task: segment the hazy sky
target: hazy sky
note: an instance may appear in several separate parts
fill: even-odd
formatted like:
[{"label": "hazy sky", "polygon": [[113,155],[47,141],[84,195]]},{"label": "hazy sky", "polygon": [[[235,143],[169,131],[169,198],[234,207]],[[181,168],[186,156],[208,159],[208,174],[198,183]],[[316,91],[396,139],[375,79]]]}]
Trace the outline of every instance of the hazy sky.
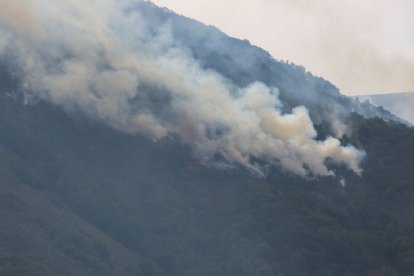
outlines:
[{"label": "hazy sky", "polygon": [[224,0],[153,0],[158,6],[165,6],[179,13],[218,27],[231,36],[248,39],[254,44],[266,49],[276,58],[290,61],[305,66],[308,70],[333,82],[346,95],[414,91],[414,1],[409,0]]},{"label": "hazy sky", "polygon": [[[229,84],[218,72],[203,69],[195,58],[185,49],[178,46],[167,30],[154,33],[146,23],[152,15],[140,14],[139,9],[132,13],[128,8],[137,0],[61,0],[57,1],[43,0],[0,0],[0,60],[19,74],[27,104],[32,97],[49,101],[68,110],[83,111],[86,115],[106,123],[118,130],[133,135],[143,135],[155,141],[168,137],[176,137],[192,149],[195,157],[201,160],[214,162],[219,155],[229,165],[243,166],[256,176],[266,176],[267,164],[280,166],[287,171],[303,176],[326,176],[336,174],[326,164],[326,160],[346,165],[357,174],[361,173],[360,163],[365,155],[363,151],[349,145],[344,146],[338,138],[329,137],[320,141],[308,110],[303,106],[293,108],[289,114],[282,113],[278,90],[261,83],[253,83],[244,88]],[[333,127],[338,118],[335,114],[328,114]]]}]

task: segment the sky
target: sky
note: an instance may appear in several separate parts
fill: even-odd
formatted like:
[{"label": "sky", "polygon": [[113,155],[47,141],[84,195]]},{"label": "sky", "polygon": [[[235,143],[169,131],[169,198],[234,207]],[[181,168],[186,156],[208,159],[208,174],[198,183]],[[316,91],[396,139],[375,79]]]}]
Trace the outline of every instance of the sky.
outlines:
[{"label": "sky", "polygon": [[243,39],[248,39],[252,44],[262,47],[277,59],[290,61],[304,66],[315,75],[324,77],[338,87],[342,93],[349,95],[357,95],[404,92],[414,92],[414,21],[414,1],[408,0],[281,0],[152,0],[155,4],[168,8],[178,13],[217,27],[229,35]]},{"label": "sky", "polygon": [[[346,165],[357,174],[361,174],[360,164],[365,155],[364,151],[350,145],[343,145],[339,139],[341,135],[336,132],[322,140],[318,136],[308,109],[303,106],[294,107],[289,113],[282,112],[278,89],[258,82],[242,87],[230,82],[217,71],[204,69],[187,48],[181,46],[164,23],[159,23],[155,33],[152,18],[158,14],[141,13],[140,9],[130,10],[136,0],[62,0],[58,1],[42,0],[0,0],[0,59],[18,78],[27,105],[34,98],[48,101],[71,112],[82,112],[87,116],[105,123],[117,130],[132,135],[142,135],[156,142],[167,137],[177,137],[184,144],[190,148],[197,159],[214,164],[221,159],[226,160],[226,166],[244,167],[253,175],[261,177],[265,176],[269,165],[279,166],[285,170],[303,177],[314,176],[334,176],[335,172],[325,161]],[[334,113],[325,115],[335,129],[340,116]]]}]

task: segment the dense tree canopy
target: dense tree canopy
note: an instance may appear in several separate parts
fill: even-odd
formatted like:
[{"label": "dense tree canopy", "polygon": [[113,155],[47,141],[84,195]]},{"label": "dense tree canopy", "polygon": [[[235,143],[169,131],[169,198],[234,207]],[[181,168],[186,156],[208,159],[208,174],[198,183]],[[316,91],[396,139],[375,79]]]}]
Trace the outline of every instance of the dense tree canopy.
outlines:
[{"label": "dense tree canopy", "polygon": [[[413,182],[414,176],[413,129],[401,125],[386,123],[379,119],[367,120],[355,115],[348,118],[353,130],[343,141],[351,141],[367,151],[363,176],[359,177],[343,168],[337,168],[337,177],[304,180],[274,169],[266,179],[258,179],[240,170],[225,171],[204,166],[193,158],[189,149],[172,138],[154,143],[143,138],[124,135],[78,115],[68,116],[58,108],[42,102],[32,106],[25,106],[11,97],[3,94],[0,101],[0,142],[2,149],[10,155],[2,159],[1,172],[2,185],[20,182],[44,193],[140,257],[139,267],[143,275],[409,275],[413,273],[414,251],[413,217],[414,197]],[[112,268],[104,260],[112,254],[106,245],[83,242],[79,237],[67,235],[55,242],[54,246],[63,253],[92,268],[92,274],[110,273]]]}]

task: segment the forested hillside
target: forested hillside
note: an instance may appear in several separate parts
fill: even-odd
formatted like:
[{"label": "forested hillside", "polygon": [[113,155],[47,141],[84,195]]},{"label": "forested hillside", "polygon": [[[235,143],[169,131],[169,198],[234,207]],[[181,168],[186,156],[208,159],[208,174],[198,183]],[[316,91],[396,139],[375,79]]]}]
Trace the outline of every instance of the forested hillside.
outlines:
[{"label": "forested hillside", "polygon": [[[30,150],[33,144],[16,151],[9,150],[14,148],[7,139],[22,133],[10,127],[9,123],[16,123],[20,121],[8,121],[17,115],[9,112],[25,112],[21,109],[16,109],[12,106],[6,109],[5,104],[11,104],[2,97],[1,102],[1,113],[0,172],[0,241],[0,275],[136,275],[139,271],[140,258],[135,254],[77,215],[55,194],[50,192],[53,184],[47,180],[47,172],[36,169],[29,156],[40,152]],[[17,138],[15,145],[31,139],[30,133],[26,132],[29,136]],[[30,124],[25,126],[20,125],[21,130],[35,126]],[[43,188],[43,183],[49,183],[49,189]]]},{"label": "forested hillside", "polygon": [[384,109],[343,96],[334,85],[287,61],[279,61],[251,43],[228,37],[214,27],[209,27],[143,1],[124,6],[129,1],[105,1],[100,7],[85,1],[81,6],[72,1],[49,2],[56,14],[34,1],[30,11],[40,9],[42,18],[33,29],[15,28],[16,18],[0,22],[0,32],[8,34],[0,53],[0,275],[158,275],[162,276],[231,275],[414,275],[414,129],[400,123],[400,119]]},{"label": "forested hillside", "polygon": [[[344,170],[337,174],[344,178],[322,178],[307,180],[288,175],[275,169],[267,179],[257,179],[242,171],[228,171],[209,168],[192,158],[189,150],[172,139],[155,143],[143,138],[121,134],[95,122],[86,120],[80,115],[69,117],[59,109],[43,102],[33,106],[25,106],[9,96],[2,94],[0,102],[0,141],[2,148],[1,178],[2,182],[2,234],[8,246],[2,246],[2,267],[15,272],[22,268],[22,262],[31,269],[48,266],[45,259],[50,259],[50,248],[27,256],[20,244],[40,243],[59,252],[52,260],[59,259],[69,275],[77,274],[76,268],[97,276],[109,272],[117,266],[106,263],[108,256],[124,255],[105,242],[99,243],[98,233],[83,239],[77,234],[82,224],[89,223],[119,243],[141,257],[138,263],[142,275],[404,275],[413,274],[414,242],[412,211],[414,206],[413,175],[414,158],[412,153],[414,130],[401,125],[389,124],[378,119],[366,120],[356,115],[349,119],[354,130],[352,135],[344,138],[358,144],[367,151],[363,176],[359,177]],[[16,232],[10,229],[32,224],[36,231]],[[58,212],[73,212],[82,220]],[[12,232],[20,242],[9,239]],[[52,231],[54,236],[42,237]],[[49,270],[39,270],[46,275]]]},{"label": "forested hillside", "polygon": [[361,102],[366,101],[371,103],[377,106],[382,107],[390,111],[400,117],[406,120],[411,124],[414,124],[414,112],[413,108],[414,100],[414,93],[413,92],[409,93],[398,93],[380,94],[370,95],[356,96]]}]

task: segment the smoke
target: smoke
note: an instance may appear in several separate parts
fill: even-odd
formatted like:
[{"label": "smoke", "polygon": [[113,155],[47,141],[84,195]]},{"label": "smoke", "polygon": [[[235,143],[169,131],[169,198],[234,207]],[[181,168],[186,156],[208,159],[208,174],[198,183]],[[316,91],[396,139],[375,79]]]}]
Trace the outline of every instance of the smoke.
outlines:
[{"label": "smoke", "polygon": [[363,102],[367,100],[376,106],[381,106],[385,108],[394,114],[407,121],[408,121],[410,126],[414,126],[414,112],[413,108],[414,104],[414,93],[405,93],[383,94],[376,95],[360,96],[356,98]]},{"label": "smoke", "polygon": [[363,93],[375,94],[388,92],[409,91],[414,90],[414,36],[412,31],[414,24],[412,13],[414,9],[414,2],[410,0],[398,0],[394,1],[384,0],[329,0],[279,0],[275,1],[263,0],[226,0],[154,0],[154,2],[203,21],[208,24],[217,25],[221,29],[235,37],[246,38],[265,48],[275,55],[302,65],[314,73],[328,79],[346,93],[357,95]]},{"label": "smoke", "polygon": [[399,101],[395,101],[395,103],[391,103],[392,105],[392,112],[397,115],[400,116],[408,121],[413,125],[414,125],[414,112],[413,108],[414,104],[414,93],[406,93],[408,94],[404,95],[403,100],[398,102]]},{"label": "smoke", "polygon": [[6,20],[11,27],[17,29],[21,31],[28,31],[36,22],[36,17],[34,12],[28,1],[22,0],[18,1],[14,1],[0,0],[0,17],[4,20]]},{"label": "smoke", "polygon": [[[168,23],[161,26],[148,25],[134,5],[134,1],[96,0],[89,1],[73,0],[52,1],[40,0],[17,1],[13,6],[22,14],[32,14],[34,19],[26,26],[26,17],[1,16],[0,23],[0,58],[8,60],[21,76],[23,89],[26,94],[50,101],[68,110],[80,110],[92,117],[100,119],[114,128],[126,133],[143,135],[156,140],[169,136],[176,136],[193,149],[195,155],[201,159],[219,157],[232,164],[238,164],[258,174],[263,174],[262,163],[279,166],[288,171],[303,176],[311,174],[325,176],[335,174],[325,164],[328,159],[335,163],[346,165],[357,174],[362,173],[359,164],[365,154],[352,146],[342,146],[338,139],[330,137],[323,141],[316,140],[317,134],[306,107],[295,107],[290,114],[282,114],[280,110],[283,104],[279,101],[277,88],[267,86],[259,82],[252,83],[246,87],[239,87],[213,70],[204,70],[187,48],[175,41]],[[8,2],[0,1],[0,7],[8,6]]]}]

